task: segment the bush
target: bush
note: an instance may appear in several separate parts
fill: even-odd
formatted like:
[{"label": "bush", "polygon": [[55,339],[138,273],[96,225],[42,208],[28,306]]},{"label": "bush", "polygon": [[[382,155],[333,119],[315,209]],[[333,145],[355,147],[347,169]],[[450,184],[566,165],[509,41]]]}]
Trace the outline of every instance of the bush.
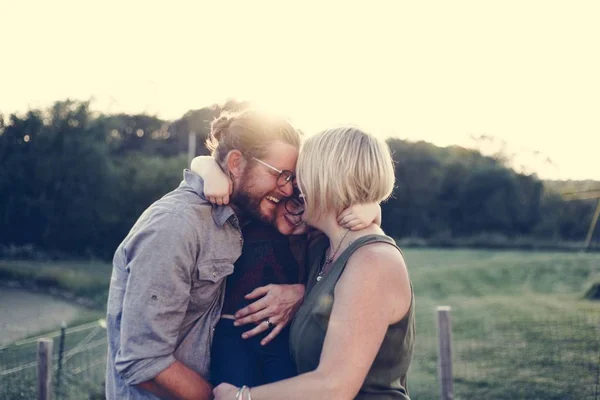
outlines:
[{"label": "bush", "polygon": [[592,300],[600,300],[600,282],[594,282],[586,292],[584,296],[585,299]]}]

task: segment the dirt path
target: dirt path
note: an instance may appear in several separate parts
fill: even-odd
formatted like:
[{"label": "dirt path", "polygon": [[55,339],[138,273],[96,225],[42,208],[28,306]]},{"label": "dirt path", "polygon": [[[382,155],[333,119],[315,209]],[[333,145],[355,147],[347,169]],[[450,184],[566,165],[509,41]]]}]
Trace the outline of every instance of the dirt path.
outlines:
[{"label": "dirt path", "polygon": [[70,322],[84,315],[88,311],[83,308],[47,295],[29,292],[14,288],[0,287],[0,346],[16,341],[41,332],[58,329],[62,321]]}]

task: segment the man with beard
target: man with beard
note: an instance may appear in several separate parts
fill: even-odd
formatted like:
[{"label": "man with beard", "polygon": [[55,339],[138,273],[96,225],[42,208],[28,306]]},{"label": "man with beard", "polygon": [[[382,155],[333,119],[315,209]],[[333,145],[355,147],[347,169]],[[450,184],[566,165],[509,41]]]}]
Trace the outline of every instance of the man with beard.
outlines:
[{"label": "man with beard", "polygon": [[[211,206],[204,195],[204,182],[200,177],[186,170],[181,185],[153,204],[143,213],[115,253],[107,310],[108,357],[106,383],[106,399],[146,399],[169,398],[202,400],[212,398],[212,388],[209,382],[210,345],[214,329],[220,317],[224,296],[225,278],[233,272],[234,262],[240,257],[243,242],[241,228],[250,218],[273,223],[277,202],[293,193],[293,177],[300,141],[299,133],[286,121],[267,117],[252,110],[236,114],[224,114],[212,123],[207,145],[223,170],[232,180],[231,206]],[[289,316],[301,300],[304,292],[302,285],[290,285],[265,299],[279,304],[270,308],[284,316]]]}]

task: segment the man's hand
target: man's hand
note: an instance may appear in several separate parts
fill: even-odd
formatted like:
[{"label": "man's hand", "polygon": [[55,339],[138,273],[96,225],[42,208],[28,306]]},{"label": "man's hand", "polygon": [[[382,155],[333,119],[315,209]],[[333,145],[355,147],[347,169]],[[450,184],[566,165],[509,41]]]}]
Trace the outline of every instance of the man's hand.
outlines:
[{"label": "man's hand", "polygon": [[184,364],[179,361],[176,361],[166,369],[159,373],[156,377],[149,381],[143,382],[137,385],[141,389],[148,391],[156,395],[162,399],[193,400],[208,400],[212,398],[212,386],[202,377]]},{"label": "man's hand", "polygon": [[281,331],[290,321],[302,303],[304,296],[305,286],[300,284],[288,285],[279,285],[271,284],[256,289],[244,297],[249,300],[258,299],[248,306],[242,309],[235,314],[236,320],[234,324],[239,326],[251,323],[257,323],[256,327],[244,333],[242,336],[245,339],[252,337],[261,333],[268,329],[272,328],[271,332],[261,341],[261,345],[265,345],[278,335]]},{"label": "man's hand", "polygon": [[237,399],[236,394],[238,392],[239,388],[230,384],[226,383],[222,383],[216,387],[213,391],[214,399],[217,400],[230,400]]}]

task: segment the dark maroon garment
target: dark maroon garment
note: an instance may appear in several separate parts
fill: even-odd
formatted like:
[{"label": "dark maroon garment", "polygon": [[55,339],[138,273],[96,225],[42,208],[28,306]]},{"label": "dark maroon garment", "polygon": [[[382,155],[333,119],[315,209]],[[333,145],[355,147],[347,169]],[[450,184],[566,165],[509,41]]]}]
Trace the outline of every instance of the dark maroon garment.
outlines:
[{"label": "dark maroon garment", "polygon": [[305,283],[306,277],[306,270],[304,261],[306,248],[306,235],[296,236],[285,236],[272,226],[259,221],[251,221],[242,228],[244,242],[241,255],[235,263],[234,272],[227,279],[225,297],[222,314],[233,314],[252,302],[243,298],[256,288],[270,284],[290,284]]}]

